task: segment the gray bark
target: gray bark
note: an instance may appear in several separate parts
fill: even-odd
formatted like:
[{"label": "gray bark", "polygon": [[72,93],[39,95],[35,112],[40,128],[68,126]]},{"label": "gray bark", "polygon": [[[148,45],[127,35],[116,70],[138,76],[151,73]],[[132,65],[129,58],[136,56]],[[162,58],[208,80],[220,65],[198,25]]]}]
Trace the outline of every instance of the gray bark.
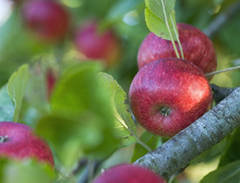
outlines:
[{"label": "gray bark", "polygon": [[145,155],[136,161],[135,163],[150,169],[167,179],[183,170],[190,162],[193,159],[203,152],[219,142],[227,135],[231,133],[236,127],[240,126],[240,88],[237,88],[227,97],[223,100],[211,110],[203,115],[202,117],[197,120],[188,127],[173,137],[154,151]]}]

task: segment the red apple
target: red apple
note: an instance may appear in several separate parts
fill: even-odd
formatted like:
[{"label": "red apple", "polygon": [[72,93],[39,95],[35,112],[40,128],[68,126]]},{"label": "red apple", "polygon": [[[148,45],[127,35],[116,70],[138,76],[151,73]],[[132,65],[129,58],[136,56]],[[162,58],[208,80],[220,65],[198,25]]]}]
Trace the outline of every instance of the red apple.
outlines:
[{"label": "red apple", "polygon": [[[179,38],[182,45],[185,60],[187,60],[193,63],[203,70],[204,73],[215,72],[217,64],[215,51],[212,43],[210,39],[202,32],[196,28],[190,25],[179,23],[177,26],[179,33]],[[163,39],[159,37],[152,33],[149,33],[142,43],[139,50],[138,55],[138,63],[139,69],[146,64],[159,59],[164,58],[173,58],[171,57],[177,58],[173,48],[171,41]],[[176,44],[178,46],[177,41]]]},{"label": "red apple", "polygon": [[103,30],[103,31],[99,30],[99,26],[97,22],[92,21],[83,25],[76,33],[75,39],[75,43],[77,50],[87,58],[90,59],[95,59],[103,61],[105,65],[105,66],[110,67],[115,64],[118,60],[120,55],[120,43],[117,37],[113,31],[114,30],[108,29]]},{"label": "red apple", "polygon": [[39,160],[40,161],[49,163],[50,165],[54,166],[54,162],[51,150],[50,149],[46,143],[41,139],[35,135],[29,127],[23,124],[11,122],[0,122],[0,157],[7,157],[16,159],[35,158]]},{"label": "red apple", "polygon": [[141,68],[134,78],[130,86],[129,97],[132,110],[136,118],[142,126],[151,132],[163,136],[172,136],[188,126],[206,112],[211,104],[212,98],[212,93],[209,84],[202,71],[196,66],[190,62],[174,58],[170,58],[166,59],[163,59],[156,61],[150,63]]},{"label": "red apple", "polygon": [[145,168],[139,166],[128,164],[121,164],[123,165],[118,165],[111,168],[107,170],[101,175],[95,179],[96,180],[92,183],[166,183],[164,180],[164,179],[157,175],[153,172]]},{"label": "red apple", "polygon": [[68,30],[69,26],[69,15],[65,8],[60,4],[56,1],[52,0],[29,0],[24,3],[23,10],[23,18],[26,24],[38,37],[47,41],[56,41],[62,39],[66,34]]}]

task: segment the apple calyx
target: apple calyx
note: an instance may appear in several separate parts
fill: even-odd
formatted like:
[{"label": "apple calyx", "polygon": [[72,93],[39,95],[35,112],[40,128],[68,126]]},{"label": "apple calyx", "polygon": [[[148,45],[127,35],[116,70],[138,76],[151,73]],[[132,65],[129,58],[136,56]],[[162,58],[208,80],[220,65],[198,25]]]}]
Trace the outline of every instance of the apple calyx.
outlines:
[{"label": "apple calyx", "polygon": [[170,115],[171,111],[172,111],[170,107],[165,105],[159,105],[161,106],[157,106],[155,110],[156,110],[157,113],[159,113],[164,117],[166,117]]},{"label": "apple calyx", "polygon": [[8,141],[8,136],[0,136],[0,143],[4,143]]}]

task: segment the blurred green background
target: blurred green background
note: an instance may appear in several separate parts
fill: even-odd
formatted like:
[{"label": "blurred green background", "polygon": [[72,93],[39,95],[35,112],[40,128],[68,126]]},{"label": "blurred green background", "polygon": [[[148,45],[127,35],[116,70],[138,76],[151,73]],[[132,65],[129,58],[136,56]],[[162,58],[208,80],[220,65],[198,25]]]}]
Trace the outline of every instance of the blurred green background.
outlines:
[{"label": "blurred green background", "polygon": [[[64,69],[73,63],[77,63],[83,61],[79,58],[79,54],[74,47],[73,40],[73,32],[75,28],[80,27],[82,22],[92,18],[96,19],[107,28],[111,27],[115,31],[121,42],[121,56],[117,63],[114,67],[102,70],[112,75],[122,88],[127,92],[134,75],[138,72],[137,63],[137,54],[139,46],[149,31],[146,26],[144,18],[144,0],[103,0],[99,1],[95,0],[59,0],[67,9],[71,16],[71,30],[65,40],[53,44],[40,41],[27,29],[23,22],[21,14],[21,3],[16,3],[11,0],[0,0],[0,85],[4,86],[13,72],[17,70],[19,66],[26,63],[30,65],[32,76],[37,76],[31,79],[31,89],[27,90],[26,100],[23,104],[23,109],[21,115],[21,119],[34,128],[37,120],[45,111],[49,110],[46,99],[42,100],[45,96],[40,91],[46,89],[39,84],[44,81],[44,76],[38,73],[40,67],[45,72],[48,67],[53,68],[55,72],[62,74]],[[235,0],[177,0],[175,9],[177,22],[184,22],[192,25],[204,31],[218,15],[219,16],[224,12],[232,5],[239,1]],[[240,29],[240,9],[236,14],[229,19],[216,33],[212,38],[216,50],[218,62],[218,70],[234,66],[240,65],[240,51],[239,47],[240,39],[239,33]],[[217,167],[220,152],[225,149],[225,141],[224,141],[202,155],[182,174],[178,178],[175,182],[184,183],[196,183],[206,174]],[[237,87],[240,83],[240,70],[215,75],[211,82],[220,86],[227,87]],[[106,167],[121,162],[129,161],[129,154],[133,153],[133,146],[117,151],[105,164]],[[58,111],[64,110],[63,103],[59,104],[57,100],[64,96],[64,91],[68,89],[59,87],[52,100]],[[71,149],[73,155],[75,151],[71,144],[76,138],[71,136],[71,141],[65,144],[65,149]],[[52,119],[59,119],[52,114],[48,116],[44,116],[41,120]],[[93,74],[97,68],[91,69],[86,68],[86,72],[91,71]],[[98,116],[90,115],[94,120],[99,121]],[[103,131],[112,135],[108,130],[102,128]],[[97,113],[95,107],[86,105],[92,107],[92,111]],[[88,82],[88,80],[83,80],[82,86]],[[95,130],[90,124],[87,128]],[[84,92],[91,91],[90,86]],[[41,132],[42,136],[49,134]],[[68,160],[67,166],[73,160]],[[97,105],[102,105],[101,100]],[[56,149],[60,146],[56,143]],[[92,98],[97,97],[92,94]],[[104,110],[109,110],[107,106]],[[89,116],[84,116],[87,120]],[[68,122],[74,125],[74,122]],[[40,124],[40,132],[42,127]],[[91,144],[91,139],[88,140]]]}]

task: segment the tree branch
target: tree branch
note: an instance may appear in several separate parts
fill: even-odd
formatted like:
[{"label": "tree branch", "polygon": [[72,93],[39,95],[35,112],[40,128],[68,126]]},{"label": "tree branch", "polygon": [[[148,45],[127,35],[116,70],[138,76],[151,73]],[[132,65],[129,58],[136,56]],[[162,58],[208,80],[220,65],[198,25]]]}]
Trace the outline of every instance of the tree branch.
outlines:
[{"label": "tree branch", "polygon": [[231,133],[236,127],[240,126],[240,88],[237,88],[226,98],[223,100],[211,110],[203,115],[202,117],[197,120],[188,127],[180,132],[158,148],[154,151],[145,155],[136,161],[135,163],[150,169],[161,175],[167,179],[172,176],[176,174],[185,168],[190,162],[193,159],[201,153],[208,149],[219,142],[227,135]]},{"label": "tree branch", "polygon": [[227,23],[229,19],[231,19],[234,15],[240,11],[240,3],[239,1],[233,4],[224,12],[218,15],[212,22],[204,31],[205,34],[209,37],[213,37],[222,26]]}]

